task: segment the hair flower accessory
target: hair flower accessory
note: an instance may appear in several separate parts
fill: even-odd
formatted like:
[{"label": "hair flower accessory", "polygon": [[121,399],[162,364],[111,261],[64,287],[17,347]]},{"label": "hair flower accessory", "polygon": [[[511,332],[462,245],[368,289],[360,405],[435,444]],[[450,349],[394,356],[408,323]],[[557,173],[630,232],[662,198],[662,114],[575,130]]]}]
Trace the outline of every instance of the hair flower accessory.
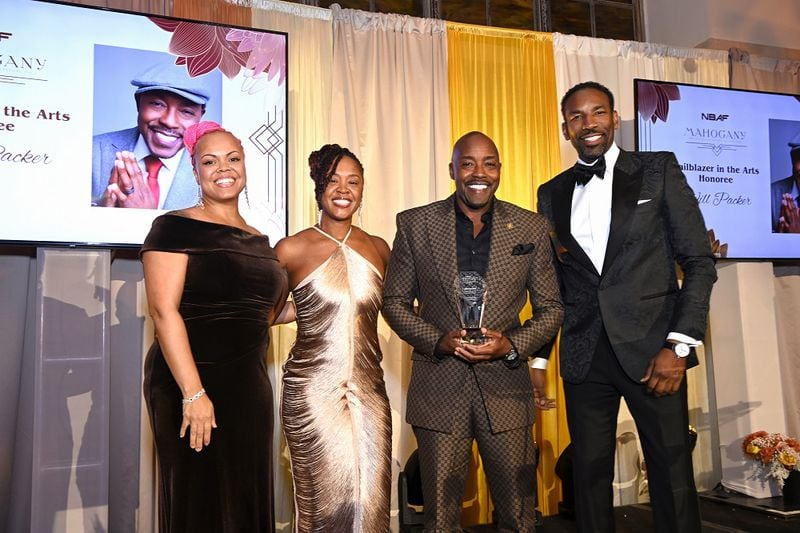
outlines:
[{"label": "hair flower accessory", "polygon": [[183,139],[184,144],[189,152],[190,156],[194,157],[195,147],[200,138],[205,134],[216,131],[227,131],[217,123],[212,121],[202,121],[188,127],[184,132]]},{"label": "hair flower accessory", "polygon": [[780,487],[783,488],[784,482],[791,471],[798,469],[798,462],[800,462],[800,443],[797,439],[791,438],[779,433],[768,433],[764,431],[757,431],[744,438],[742,445],[743,452],[748,457],[758,462],[768,470],[767,475],[776,479]]}]

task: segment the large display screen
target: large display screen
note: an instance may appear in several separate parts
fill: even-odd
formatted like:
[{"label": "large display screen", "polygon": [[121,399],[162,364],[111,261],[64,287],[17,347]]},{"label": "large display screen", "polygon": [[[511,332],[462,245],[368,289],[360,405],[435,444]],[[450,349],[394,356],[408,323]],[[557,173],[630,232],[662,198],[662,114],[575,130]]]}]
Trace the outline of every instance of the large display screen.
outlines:
[{"label": "large display screen", "polygon": [[706,224],[718,242],[715,250],[719,256],[734,259],[800,259],[800,229],[798,189],[800,182],[800,96],[749,91],[636,79],[634,89],[637,114],[636,127],[637,149],[651,151],[666,150],[674,152],[699,202]]},{"label": "large display screen", "polygon": [[[214,120],[243,140],[248,181],[247,192],[239,201],[244,218],[275,241],[286,234],[287,148],[287,34],[226,26],[49,2],[26,0],[1,0],[0,5],[0,170],[3,186],[4,209],[0,210],[0,240],[9,243],[44,243],[133,247],[141,245],[154,217],[166,211],[188,207],[198,202],[198,188],[182,138],[185,127],[200,120]],[[122,203],[108,193],[118,153],[133,153],[147,181],[147,191],[136,191]]]}]

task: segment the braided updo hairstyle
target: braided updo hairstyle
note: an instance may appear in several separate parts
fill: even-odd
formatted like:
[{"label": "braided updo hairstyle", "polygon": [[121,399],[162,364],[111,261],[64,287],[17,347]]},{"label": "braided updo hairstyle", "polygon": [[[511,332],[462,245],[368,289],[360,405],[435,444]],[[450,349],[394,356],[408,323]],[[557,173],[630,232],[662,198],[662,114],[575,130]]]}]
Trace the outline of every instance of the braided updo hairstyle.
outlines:
[{"label": "braided updo hairstyle", "polygon": [[342,147],[337,144],[326,144],[319,149],[311,153],[308,160],[310,171],[310,177],[315,183],[315,196],[319,210],[322,210],[321,199],[322,195],[330,182],[338,164],[343,157],[349,157],[355,161],[363,176],[363,166],[359,160],[349,149]]}]

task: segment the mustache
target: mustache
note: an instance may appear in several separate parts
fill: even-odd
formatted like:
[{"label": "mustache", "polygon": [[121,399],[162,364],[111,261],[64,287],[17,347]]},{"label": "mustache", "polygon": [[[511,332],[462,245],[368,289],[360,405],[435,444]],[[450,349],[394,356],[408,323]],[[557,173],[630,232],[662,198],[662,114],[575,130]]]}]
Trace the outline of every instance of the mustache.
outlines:
[{"label": "mustache", "polygon": [[154,126],[148,126],[149,129],[157,133],[161,133],[181,138],[183,137],[182,133],[179,130]]}]

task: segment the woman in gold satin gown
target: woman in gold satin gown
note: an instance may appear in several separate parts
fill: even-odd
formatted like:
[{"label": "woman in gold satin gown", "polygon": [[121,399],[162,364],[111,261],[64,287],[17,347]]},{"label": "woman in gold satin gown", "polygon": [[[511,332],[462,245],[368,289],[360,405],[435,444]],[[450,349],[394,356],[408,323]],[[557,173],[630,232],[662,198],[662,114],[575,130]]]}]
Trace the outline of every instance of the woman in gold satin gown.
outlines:
[{"label": "woman in gold satin gown", "polygon": [[362,165],[352,152],[335,144],[324,146],[310,155],[309,163],[320,213],[319,223],[279,242],[275,249],[280,262],[287,270],[294,303],[298,330],[297,339],[284,366],[281,418],[290,453],[294,486],[295,530],[299,532],[389,532],[391,472],[391,415],[383,377],[376,321],[382,304],[382,282],[390,251],[384,239],[368,234],[351,223],[361,204],[364,184]]}]

